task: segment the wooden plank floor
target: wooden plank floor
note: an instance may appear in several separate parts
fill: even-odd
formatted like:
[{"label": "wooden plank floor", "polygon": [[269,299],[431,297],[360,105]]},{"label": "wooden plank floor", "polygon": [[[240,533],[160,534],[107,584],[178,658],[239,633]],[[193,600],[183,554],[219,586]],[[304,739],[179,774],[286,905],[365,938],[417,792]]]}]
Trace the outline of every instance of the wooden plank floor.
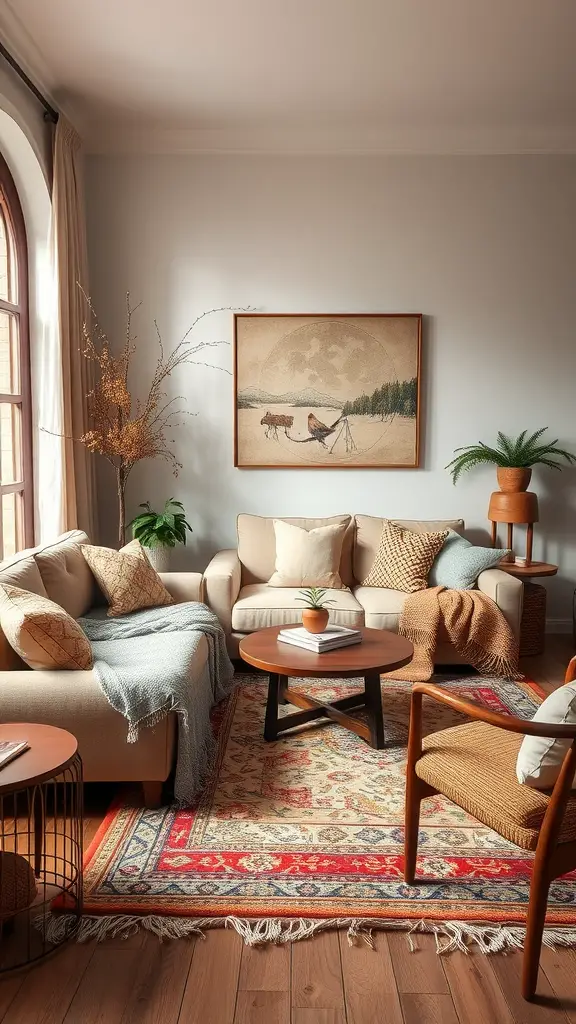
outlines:
[{"label": "wooden plank floor", "polygon": [[[506,1024],[576,1024],[576,950],[542,951],[538,1002],[529,1005],[520,998],[519,981],[521,954],[487,957],[476,952],[437,957],[432,936],[417,936],[418,951],[410,954],[404,933],[377,932],[375,952],[363,945],[349,947],[345,935],[328,932],[293,946],[246,948],[235,932],[220,930],[209,931],[205,940],[193,938],[160,944],[154,936],[141,933],[126,941],[112,940],[99,944],[70,945],[38,967],[0,980],[0,1023],[7,1024],[213,1024]],[[549,637],[546,655],[523,662],[524,673],[550,690],[559,684],[573,648],[569,636]],[[95,833],[111,794],[103,791],[88,796],[87,840]]]}]

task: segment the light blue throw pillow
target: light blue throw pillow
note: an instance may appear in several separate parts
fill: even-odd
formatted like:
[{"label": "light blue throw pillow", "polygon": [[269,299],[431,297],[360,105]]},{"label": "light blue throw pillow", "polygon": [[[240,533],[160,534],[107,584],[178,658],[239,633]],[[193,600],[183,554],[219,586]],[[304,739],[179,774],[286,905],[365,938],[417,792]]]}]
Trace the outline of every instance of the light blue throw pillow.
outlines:
[{"label": "light blue throw pillow", "polygon": [[496,566],[510,551],[501,549],[487,548],[472,545],[470,541],[451,530],[443,546],[435,558],[428,577],[428,587],[443,586],[450,589],[473,589],[480,573],[485,570]]}]

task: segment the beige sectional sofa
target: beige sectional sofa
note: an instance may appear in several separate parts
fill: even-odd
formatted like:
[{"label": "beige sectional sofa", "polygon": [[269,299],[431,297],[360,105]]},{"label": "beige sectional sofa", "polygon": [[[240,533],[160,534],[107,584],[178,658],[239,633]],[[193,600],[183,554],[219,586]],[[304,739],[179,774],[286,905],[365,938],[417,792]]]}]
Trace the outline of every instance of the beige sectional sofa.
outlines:
[{"label": "beige sectional sofa", "polygon": [[[170,715],[153,728],[142,729],[137,743],[127,744],[127,720],[111,707],[100,688],[93,671],[31,670],[16,656],[0,629],[0,722],[26,721],[66,728],[78,738],[86,781],[138,781],[143,783],[147,804],[159,802],[161,784],[168,776],[174,762],[176,735],[176,715]],[[51,544],[24,551],[0,566],[0,583],[7,583],[49,598],[63,607],[75,618],[86,614],[95,605],[104,603],[80,549],[81,543],[88,543],[88,537],[80,531],[70,531]],[[176,601],[201,600],[202,577],[200,573],[161,573],[162,581]],[[189,668],[191,686],[207,671],[208,650],[207,640],[203,637]]]},{"label": "beige sectional sofa", "polygon": [[[272,519],[242,513],[238,518],[238,548],[221,551],[211,561],[204,574],[204,600],[217,614],[226,632],[230,656],[237,659],[239,641],[248,633],[267,626],[300,622],[302,605],[297,603],[298,589],[269,587],[267,583],[275,569],[275,536]],[[308,530],[330,524],[347,523],[339,574],[350,590],[331,590],[330,619],[337,624],[355,626],[363,625],[397,631],[400,612],[407,595],[401,591],[361,586],[375,560],[382,528],[383,519],[361,515],[351,516],[344,515],[327,518],[288,518],[283,521]],[[499,569],[490,569],[481,573],[478,579],[478,588],[493,598],[504,614],[515,635],[519,635],[522,606],[522,583]],[[464,520],[438,521],[394,521],[412,530],[422,532],[451,528],[459,532],[464,530]],[[457,663],[461,660],[446,638],[441,638],[435,658],[437,664]]]}]

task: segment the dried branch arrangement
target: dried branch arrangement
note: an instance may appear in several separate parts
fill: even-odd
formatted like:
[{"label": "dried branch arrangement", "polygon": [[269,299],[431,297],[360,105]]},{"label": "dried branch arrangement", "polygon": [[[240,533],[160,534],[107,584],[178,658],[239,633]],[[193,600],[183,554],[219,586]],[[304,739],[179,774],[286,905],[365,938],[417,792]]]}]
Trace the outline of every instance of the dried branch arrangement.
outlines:
[{"label": "dried branch arrangement", "polygon": [[102,455],[113,465],[116,476],[119,512],[118,545],[124,545],[125,529],[125,494],[128,477],[135,464],[142,459],[161,457],[169,463],[176,477],[182,466],[171,447],[175,440],[166,436],[171,428],[182,425],[182,416],[193,415],[179,404],[186,401],[182,395],[169,399],[165,389],[167,380],[180,365],[187,363],[209,366],[227,373],[231,371],[197,358],[204,349],[230,343],[223,341],[192,342],[191,333],[200,321],[212,313],[228,310],[233,307],[222,307],[204,312],[197,317],[173,351],[166,354],[157,322],[154,321],[158,351],[157,361],[147,396],[142,400],[131,396],[129,382],[131,360],[137,351],[136,340],[132,327],[134,314],[140,304],[131,307],[129,292],[126,298],[126,329],[123,347],[117,356],[113,353],[107,336],[100,325],[91,300],[81,289],[90,310],[90,320],[83,324],[83,354],[90,363],[94,385],[86,397],[91,428],[78,439],[90,452]]}]

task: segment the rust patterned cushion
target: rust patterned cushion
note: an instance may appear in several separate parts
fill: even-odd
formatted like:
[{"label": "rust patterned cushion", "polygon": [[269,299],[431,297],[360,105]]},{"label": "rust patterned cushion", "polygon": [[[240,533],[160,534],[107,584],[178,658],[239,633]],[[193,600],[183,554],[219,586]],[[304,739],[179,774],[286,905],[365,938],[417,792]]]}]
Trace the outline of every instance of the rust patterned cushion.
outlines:
[{"label": "rust patterned cushion", "polygon": [[60,606],[48,599],[8,584],[0,585],[0,626],[11,646],[28,666],[34,669],[91,669],[93,662],[91,647],[87,638],[74,619]]},{"label": "rust patterned cushion", "polygon": [[91,545],[82,545],[82,552],[97,582],[109,603],[108,616],[116,616],[127,614],[140,609],[172,604],[174,600],[164,586],[160,577],[150,563],[139,541],[134,540],[118,551],[109,548]]},{"label": "rust patterned cushion", "polygon": [[425,533],[416,533],[384,519],[379,547],[374,564],[362,585],[368,587],[386,588],[409,593],[425,589],[428,585],[428,575],[435,557],[448,535],[448,531]]}]

